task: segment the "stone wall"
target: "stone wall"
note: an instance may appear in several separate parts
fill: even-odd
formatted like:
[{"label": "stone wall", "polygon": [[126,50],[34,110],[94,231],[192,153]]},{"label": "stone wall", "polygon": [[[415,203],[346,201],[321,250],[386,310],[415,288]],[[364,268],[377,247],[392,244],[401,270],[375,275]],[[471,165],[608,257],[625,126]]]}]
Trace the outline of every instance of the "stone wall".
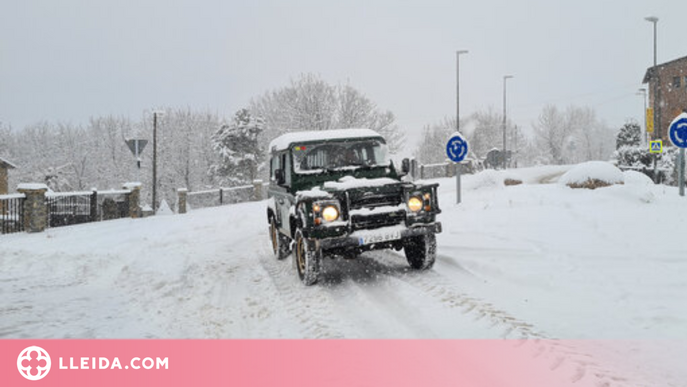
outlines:
[{"label": "stone wall", "polygon": [[24,201],[23,216],[23,224],[26,231],[31,233],[44,231],[48,225],[48,208],[45,197],[48,187],[43,184],[23,184],[18,187],[18,193],[23,193],[26,197]]},{"label": "stone wall", "polygon": [[5,167],[0,165],[0,195],[7,194],[8,192],[8,169]]}]

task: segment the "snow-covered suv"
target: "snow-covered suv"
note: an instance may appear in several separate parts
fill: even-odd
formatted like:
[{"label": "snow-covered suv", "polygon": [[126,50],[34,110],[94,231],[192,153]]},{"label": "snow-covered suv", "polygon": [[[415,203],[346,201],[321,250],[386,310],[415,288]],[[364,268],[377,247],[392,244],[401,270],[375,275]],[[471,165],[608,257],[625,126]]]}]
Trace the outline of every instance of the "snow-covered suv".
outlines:
[{"label": "snow-covered suv", "polygon": [[367,129],[344,129],[339,130],[287,133],[270,142],[270,181],[267,213],[273,250],[277,258],[283,259],[294,249],[294,258],[300,279],[308,286],[317,282],[324,254],[352,258],[364,251],[385,248],[404,249],[409,265],[415,269],[428,269],[434,264],[436,253],[435,234],[441,232],[441,223],[436,221],[436,215],[441,212],[438,205],[437,184],[417,184],[400,180],[408,171],[408,162],[404,159],[402,171],[398,171],[388,157],[385,139],[374,131]]}]

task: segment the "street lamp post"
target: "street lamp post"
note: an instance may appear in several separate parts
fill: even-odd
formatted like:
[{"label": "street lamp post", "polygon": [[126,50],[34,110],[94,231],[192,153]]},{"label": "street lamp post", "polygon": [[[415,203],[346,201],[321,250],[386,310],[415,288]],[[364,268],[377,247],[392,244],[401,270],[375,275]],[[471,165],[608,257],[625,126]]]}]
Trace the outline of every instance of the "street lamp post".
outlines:
[{"label": "street lamp post", "polygon": [[469,50],[460,50],[456,52],[456,131],[460,131],[460,88],[459,84],[460,76],[460,71],[459,60],[461,54],[467,54]]},{"label": "street lamp post", "polygon": [[[461,54],[467,54],[469,50],[457,50],[456,53],[456,131],[460,133],[460,89],[459,85],[460,73],[459,60]],[[461,167],[460,163],[456,163],[455,167],[456,183],[456,204],[460,204],[461,200]]]},{"label": "street lamp post", "polygon": [[502,125],[503,133],[503,152],[502,156],[503,160],[503,169],[506,170],[507,160],[507,153],[506,130],[506,125],[507,121],[506,112],[506,81],[514,77],[511,75],[505,75],[503,78],[503,121]]},{"label": "street lamp post", "polygon": [[[653,23],[653,67],[652,78],[654,89],[653,109],[654,113],[654,123],[653,140],[662,139],[661,118],[661,109],[659,101],[660,99],[660,81],[659,72],[657,66],[657,27],[658,17],[653,16],[649,16],[644,19],[652,23]],[[658,184],[657,158],[655,153],[654,156],[654,182]]]},{"label": "street lamp post", "polygon": [[643,126],[644,130],[644,143],[647,147],[648,145],[647,122],[647,113],[646,115],[647,107],[647,90],[644,88],[640,88],[637,93],[637,95],[641,95],[643,96],[644,104],[644,122]]}]

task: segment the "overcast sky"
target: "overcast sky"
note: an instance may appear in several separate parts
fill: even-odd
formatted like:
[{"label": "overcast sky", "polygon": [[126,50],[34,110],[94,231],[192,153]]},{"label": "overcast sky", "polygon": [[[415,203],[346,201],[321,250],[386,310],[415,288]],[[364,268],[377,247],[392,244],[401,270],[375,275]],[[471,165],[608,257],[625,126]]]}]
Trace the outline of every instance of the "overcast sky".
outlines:
[{"label": "overcast sky", "polygon": [[402,128],[418,134],[423,126],[455,114],[455,50],[466,49],[471,52],[461,57],[461,116],[491,106],[502,109],[502,75],[515,75],[508,83],[509,114],[520,127],[530,127],[545,103],[592,106],[609,125],[619,126],[628,118],[643,119],[643,99],[636,95],[646,68],[652,63],[652,26],[643,17],[652,14],[658,16],[658,60],[663,62],[687,55],[687,1],[616,1],[588,0],[566,1],[391,1],[358,0],[336,1],[287,1],[59,0],[0,0],[0,121],[18,128],[41,120],[86,123],[90,116],[110,114],[140,118],[145,110],[160,106],[206,108],[228,117],[264,91],[283,86],[300,73],[315,72],[331,83],[348,82],[365,93],[382,108],[394,111]]}]

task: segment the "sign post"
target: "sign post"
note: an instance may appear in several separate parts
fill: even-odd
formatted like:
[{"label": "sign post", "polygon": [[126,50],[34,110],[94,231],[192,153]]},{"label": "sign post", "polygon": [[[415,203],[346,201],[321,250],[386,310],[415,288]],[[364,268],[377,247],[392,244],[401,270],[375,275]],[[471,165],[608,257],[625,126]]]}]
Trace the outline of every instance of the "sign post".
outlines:
[{"label": "sign post", "polygon": [[685,148],[687,148],[687,113],[682,113],[673,120],[669,128],[669,136],[672,143],[676,146],[680,148],[678,162],[678,177],[679,195],[684,197],[685,193]]},{"label": "sign post", "polygon": [[448,158],[452,161],[456,163],[456,204],[461,204],[461,166],[460,162],[464,160],[468,153],[469,146],[467,141],[459,132],[455,132],[447,142],[446,151]]},{"label": "sign post", "polygon": [[140,169],[141,163],[140,154],[145,147],[148,141],[143,139],[125,139],[126,143],[129,148],[136,159],[137,163],[137,182],[140,182]]}]

